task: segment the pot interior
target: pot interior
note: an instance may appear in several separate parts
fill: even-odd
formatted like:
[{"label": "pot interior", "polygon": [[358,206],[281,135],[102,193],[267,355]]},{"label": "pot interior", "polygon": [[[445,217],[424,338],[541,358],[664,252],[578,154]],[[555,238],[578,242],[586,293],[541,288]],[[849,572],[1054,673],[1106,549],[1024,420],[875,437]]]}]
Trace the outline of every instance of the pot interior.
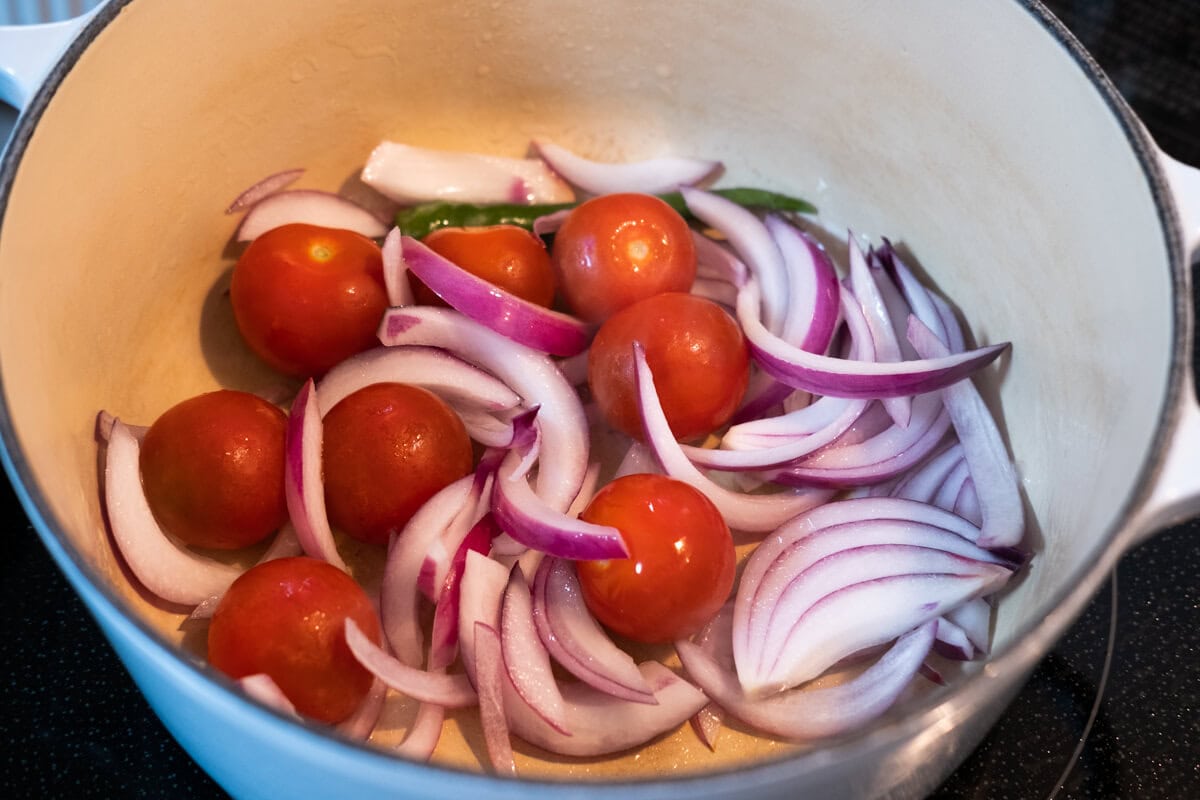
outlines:
[{"label": "pot interior", "polygon": [[[1107,544],[1151,452],[1172,364],[1172,281],[1163,230],[1144,170],[1114,110],[1036,16],[1017,3],[763,2],[731,11],[726,3],[400,2],[396,0],[180,3],[142,0],[128,4],[89,46],[46,104],[13,175],[0,235],[0,367],[21,479],[88,573],[165,641],[178,642],[181,611],[156,605],[131,587],[109,545],[98,500],[94,415],[101,408],[143,425],[183,397],[221,386],[272,393],[281,382],[246,351],[235,330],[225,291],[237,250],[229,243],[238,218],[221,213],[242,188],[279,169],[307,167],[299,187],[347,187],[379,140],[519,156],[533,136],[547,136],[595,158],[616,160],[672,153],[721,158],[728,168],[721,185],[755,185],[805,196],[821,207],[821,224],[896,241],[962,311],[980,343],[1012,340],[1012,352],[988,375],[988,393],[1001,413],[1029,505],[1034,562],[997,611],[997,649],[1050,612],[1055,595],[1076,581]],[[712,756],[684,729],[636,759],[569,765],[574,774],[694,768],[780,753],[783,746],[746,737]],[[475,769],[481,752],[476,733],[460,719],[452,724],[437,759]],[[542,771],[540,754],[520,751],[526,770]]]}]

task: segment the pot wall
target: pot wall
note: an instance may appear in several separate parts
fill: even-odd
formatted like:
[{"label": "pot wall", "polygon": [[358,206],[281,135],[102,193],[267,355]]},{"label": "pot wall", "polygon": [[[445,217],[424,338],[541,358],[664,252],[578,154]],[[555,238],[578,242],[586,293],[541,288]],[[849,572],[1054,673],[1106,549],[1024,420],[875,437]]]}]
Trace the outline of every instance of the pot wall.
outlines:
[{"label": "pot wall", "polygon": [[[282,168],[308,166],[302,185],[331,188],[348,182],[379,139],[517,155],[533,135],[546,135],[601,159],[675,152],[720,157],[729,165],[725,184],[757,184],[806,196],[821,206],[823,223],[900,242],[964,310],[981,342],[1012,339],[1013,353],[998,371],[994,401],[1002,409],[1030,507],[1038,555],[1025,579],[1003,603],[996,623],[999,648],[1044,618],[1069,585],[1093,579],[1092,565],[1109,544],[1151,453],[1170,373],[1174,305],[1167,247],[1149,182],[1121,119],[1034,15],[1015,3],[758,2],[732,16],[725,3],[508,3],[500,16],[481,3],[168,2],[141,0],[125,5],[84,53],[40,114],[13,181],[0,237],[0,367],[24,478],[39,488],[41,505],[88,569],[107,580],[139,621],[177,640],[178,610],[154,607],[128,588],[101,525],[92,426],[100,406],[145,423],[180,398],[219,385],[269,392],[278,381],[255,362],[235,335],[225,298],[235,218],[219,213],[246,184]],[[679,735],[638,761],[650,772],[678,763]],[[445,753],[450,764],[474,764],[469,732]],[[990,702],[1001,700],[1022,675],[1001,674]],[[857,788],[871,794],[891,780],[872,776]],[[692,749],[685,770],[711,763]]]}]

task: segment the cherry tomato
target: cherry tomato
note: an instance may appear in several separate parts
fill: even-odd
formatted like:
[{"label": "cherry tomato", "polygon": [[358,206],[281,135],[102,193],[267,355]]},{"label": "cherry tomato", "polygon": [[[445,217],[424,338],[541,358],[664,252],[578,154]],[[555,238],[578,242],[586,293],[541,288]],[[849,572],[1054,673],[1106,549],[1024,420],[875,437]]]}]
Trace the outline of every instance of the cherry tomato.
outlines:
[{"label": "cherry tomato", "polygon": [[214,667],[235,679],[258,673],[268,674],[301,714],[332,725],[348,717],[361,704],[374,679],[357,661],[344,640],[344,621],[351,618],[374,643],[381,644],[381,628],[374,606],[362,588],[348,574],[324,561],[302,556],[273,560],[256,565],[235,580],[216,607],[208,633],[208,660]]},{"label": "cherry tomato", "polygon": [[688,294],[670,293],[649,297],[613,315],[598,331],[589,353],[588,380],[594,398],[610,425],[640,439],[643,435],[637,402],[632,342],[642,342],[666,418],[676,438],[686,440],[712,432],[732,416],[745,392],[749,378],[749,352],[741,329],[728,313],[712,301]]},{"label": "cherry tomato", "polygon": [[358,540],[385,545],[392,533],[401,530],[416,510],[435,493],[472,470],[472,447],[463,422],[439,397],[422,388],[400,383],[377,383],[349,395],[332,408],[325,417],[323,447],[326,507],[332,524]]},{"label": "cherry tomato", "polygon": [[668,642],[693,634],[714,616],[727,600],[733,585],[736,559],[730,531],[716,507],[706,496],[686,483],[662,475],[634,473],[615,480],[599,491],[580,517],[587,521],[619,529],[630,552],[629,558],[576,563],[584,599],[593,614],[609,628],[629,638],[645,642]]},{"label": "cherry tomato", "polygon": [[[527,301],[547,308],[552,305],[555,295],[554,273],[549,254],[540,238],[524,228],[512,225],[497,225],[484,227],[446,227],[435,230],[422,241],[434,251],[475,275]],[[445,306],[445,302],[414,276],[409,275],[417,303]]]},{"label": "cherry tomato", "polygon": [[696,274],[696,254],[691,232],[685,220],[665,202],[651,195],[624,193],[599,196],[586,201],[574,209],[556,233],[552,247],[552,257],[564,299],[576,315],[589,322],[601,322],[619,310],[647,297],[664,292],[685,292],[690,290]]},{"label": "cherry tomato", "polygon": [[220,390],[190,398],[165,411],[148,429],[140,451],[140,466],[146,498],[157,520],[166,530],[192,546],[235,550],[256,543],[280,527],[287,519],[284,486],[284,461],[286,417],[281,410],[257,396],[238,391]]},{"label": "cherry tomato", "polygon": [[377,345],[376,331],[387,304],[380,249],[372,240],[352,231],[295,223],[269,230],[250,243],[234,267],[231,289],[232,306],[240,333],[253,351],[274,368],[293,377],[317,376],[351,355]]}]

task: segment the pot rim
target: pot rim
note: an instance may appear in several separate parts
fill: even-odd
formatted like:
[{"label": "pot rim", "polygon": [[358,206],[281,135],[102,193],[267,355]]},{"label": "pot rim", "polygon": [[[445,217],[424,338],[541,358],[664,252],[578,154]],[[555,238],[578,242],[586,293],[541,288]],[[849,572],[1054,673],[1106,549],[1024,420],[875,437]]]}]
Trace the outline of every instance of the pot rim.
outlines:
[{"label": "pot rim", "polygon": [[[606,780],[601,784],[521,777],[506,784],[523,791],[560,790],[566,783],[595,793],[668,791],[671,795],[703,781],[707,790],[744,791],[777,783],[802,772],[813,772],[893,746],[985,706],[996,692],[1021,682],[1083,610],[1139,532],[1137,515],[1149,496],[1187,392],[1186,379],[1191,356],[1191,305],[1186,291],[1188,262],[1179,215],[1158,157],[1160,152],[1109,78],[1075,38],[1039,0],[1014,0],[1056,41],[1102,97],[1130,145],[1148,183],[1164,239],[1172,290],[1172,358],[1152,445],[1120,512],[1103,533],[1104,550],[1094,564],[1078,569],[1046,603],[1049,613],[1025,625],[975,673],[964,677],[954,686],[908,704],[902,713],[891,712],[874,725],[803,753],[792,754],[750,765],[679,777]],[[162,656],[184,679],[214,682],[240,699],[248,711],[274,716],[281,729],[357,758],[368,758],[402,771],[416,769],[453,780],[496,786],[494,777],[464,769],[406,761],[366,744],[342,739],[313,724],[296,720],[250,700],[226,676],[193,661],[144,622],[124,611],[125,602],[102,580],[96,579],[78,549],[58,532],[63,528],[34,480],[15,433],[0,372],[0,457],[18,498],[47,549],[95,617],[119,621],[123,633]],[[108,0],[66,49],[19,117],[0,165],[0,231],[18,167],[35,128],[61,83],[93,40],[132,0]]]}]

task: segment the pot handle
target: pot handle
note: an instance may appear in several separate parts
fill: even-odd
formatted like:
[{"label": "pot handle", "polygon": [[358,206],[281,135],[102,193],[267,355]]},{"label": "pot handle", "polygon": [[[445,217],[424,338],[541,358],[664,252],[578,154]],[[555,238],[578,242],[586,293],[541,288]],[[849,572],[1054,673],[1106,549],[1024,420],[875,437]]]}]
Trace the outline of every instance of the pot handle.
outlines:
[{"label": "pot handle", "polygon": [[0,99],[20,110],[28,104],[64,51],[104,3],[100,3],[83,15],[71,19],[43,24],[0,26]]},{"label": "pot handle", "polygon": [[[1174,415],[1173,429],[1166,444],[1163,457],[1150,494],[1140,511],[1128,547],[1139,543],[1157,531],[1200,514],[1200,407],[1197,403],[1192,357],[1193,343],[1190,339],[1183,358],[1183,386]],[[1159,162],[1173,194],[1183,233],[1183,244],[1187,255],[1193,259],[1200,255],[1200,169],[1184,164],[1160,151]],[[1184,291],[1191,292],[1191,277],[1189,269],[1185,274]],[[1195,331],[1190,329],[1187,334],[1192,338]]]}]

